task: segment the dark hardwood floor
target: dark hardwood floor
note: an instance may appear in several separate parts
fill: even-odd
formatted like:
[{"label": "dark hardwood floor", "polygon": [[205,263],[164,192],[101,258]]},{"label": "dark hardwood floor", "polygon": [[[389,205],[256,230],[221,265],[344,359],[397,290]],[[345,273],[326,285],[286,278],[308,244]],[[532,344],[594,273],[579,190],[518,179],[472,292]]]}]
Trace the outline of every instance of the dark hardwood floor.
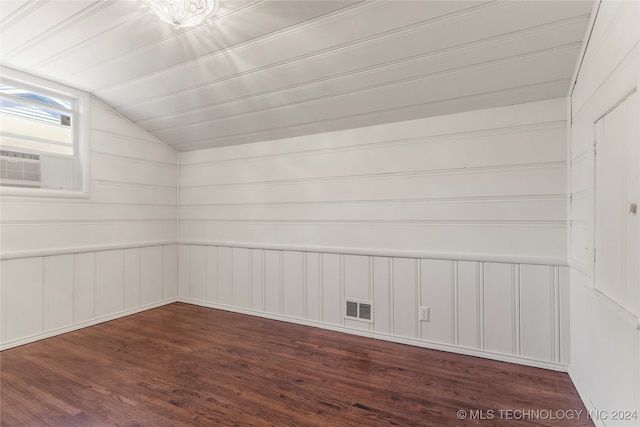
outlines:
[{"label": "dark hardwood floor", "polygon": [[[577,426],[592,425],[567,374],[419,348],[184,304],[177,303],[2,352],[1,357],[1,426],[116,426],[203,426],[212,425],[263,426],[365,426],[388,425],[414,426],[473,425],[490,427],[504,425]],[[464,411],[464,419],[459,418],[458,411]]]}]

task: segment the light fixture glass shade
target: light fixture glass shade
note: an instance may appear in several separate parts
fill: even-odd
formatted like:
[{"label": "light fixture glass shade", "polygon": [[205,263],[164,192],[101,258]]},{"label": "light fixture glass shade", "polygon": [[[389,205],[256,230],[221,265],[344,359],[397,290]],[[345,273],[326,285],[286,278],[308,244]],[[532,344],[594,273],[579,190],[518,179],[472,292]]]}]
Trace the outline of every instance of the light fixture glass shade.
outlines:
[{"label": "light fixture glass shade", "polygon": [[162,20],[173,25],[177,28],[193,27],[200,24],[209,16],[213,15],[218,8],[219,0],[143,0]]}]

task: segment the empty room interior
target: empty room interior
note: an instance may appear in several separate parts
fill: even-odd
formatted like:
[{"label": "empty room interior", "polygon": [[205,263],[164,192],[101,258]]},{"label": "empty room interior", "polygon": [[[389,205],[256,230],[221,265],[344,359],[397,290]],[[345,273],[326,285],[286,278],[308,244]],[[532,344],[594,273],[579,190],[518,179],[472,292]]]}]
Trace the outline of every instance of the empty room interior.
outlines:
[{"label": "empty room interior", "polygon": [[1,426],[221,425],[310,426],[439,425],[640,426],[640,120],[640,2],[636,0],[448,0],[1,0],[0,5],[0,374],[0,422]]}]

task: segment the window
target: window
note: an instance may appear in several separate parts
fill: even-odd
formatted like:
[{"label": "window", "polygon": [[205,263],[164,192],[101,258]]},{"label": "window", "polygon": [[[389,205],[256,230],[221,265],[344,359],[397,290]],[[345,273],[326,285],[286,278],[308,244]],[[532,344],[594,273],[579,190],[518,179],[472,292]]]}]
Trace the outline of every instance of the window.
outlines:
[{"label": "window", "polygon": [[88,190],[88,123],[89,95],[77,90],[2,67],[0,78],[0,183],[3,193],[36,195],[41,194],[49,196],[62,195],[72,196],[80,194],[86,195]]},{"label": "window", "polygon": [[75,100],[42,94],[38,91],[25,86],[19,87],[12,85],[0,84],[0,126],[4,147],[70,155],[74,155],[73,121],[75,124]]}]

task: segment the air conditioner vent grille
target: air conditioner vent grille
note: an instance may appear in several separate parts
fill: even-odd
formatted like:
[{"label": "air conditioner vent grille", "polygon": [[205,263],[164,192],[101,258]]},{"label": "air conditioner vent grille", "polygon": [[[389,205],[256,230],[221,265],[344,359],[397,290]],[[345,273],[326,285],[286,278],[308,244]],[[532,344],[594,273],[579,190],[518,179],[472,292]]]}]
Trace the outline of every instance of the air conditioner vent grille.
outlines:
[{"label": "air conditioner vent grille", "polygon": [[5,150],[0,150],[0,185],[27,187],[41,187],[41,163],[40,156],[36,154],[17,152]]}]

